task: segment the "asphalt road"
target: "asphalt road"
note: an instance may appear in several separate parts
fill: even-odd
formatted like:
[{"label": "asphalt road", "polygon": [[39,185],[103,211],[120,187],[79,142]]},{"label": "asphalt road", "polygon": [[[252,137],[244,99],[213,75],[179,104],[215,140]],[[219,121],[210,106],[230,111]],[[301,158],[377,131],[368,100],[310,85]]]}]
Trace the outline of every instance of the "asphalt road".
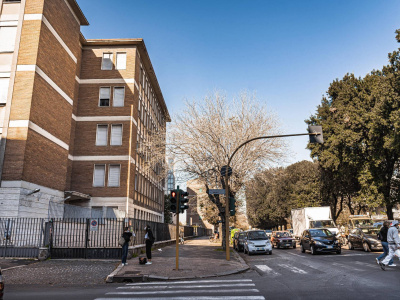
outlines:
[{"label": "asphalt road", "polygon": [[313,256],[307,252],[303,254],[298,249],[274,249],[272,255],[257,255],[251,256],[240,254],[252,269],[247,272],[231,276],[188,281],[139,283],[127,284],[100,284],[85,287],[81,285],[59,287],[53,286],[22,286],[12,285],[8,287],[5,299],[95,299],[99,300],[122,299],[171,299],[188,300],[195,299],[210,300],[229,299],[236,300],[289,299],[382,299],[394,299],[399,298],[400,270],[400,262],[396,259],[398,266],[389,268],[385,271],[381,270],[374,260],[378,253],[367,253],[356,250],[342,250],[342,254],[321,254]]}]

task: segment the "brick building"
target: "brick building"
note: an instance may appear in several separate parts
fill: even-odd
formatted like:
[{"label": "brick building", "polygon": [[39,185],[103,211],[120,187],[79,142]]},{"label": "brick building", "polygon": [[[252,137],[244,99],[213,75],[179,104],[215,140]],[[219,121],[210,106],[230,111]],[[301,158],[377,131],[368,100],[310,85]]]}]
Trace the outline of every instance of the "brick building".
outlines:
[{"label": "brick building", "polygon": [[126,216],[161,222],[163,218],[164,181],[158,179],[156,168],[144,168],[144,159],[148,154],[138,150],[138,144],[147,139],[150,132],[162,128],[171,120],[143,39],[132,39],[86,40],[80,32],[80,26],[90,25],[75,0],[3,0],[0,5],[0,121],[1,125],[0,172],[0,217],[47,217],[49,201],[89,207],[110,207],[125,211]]}]

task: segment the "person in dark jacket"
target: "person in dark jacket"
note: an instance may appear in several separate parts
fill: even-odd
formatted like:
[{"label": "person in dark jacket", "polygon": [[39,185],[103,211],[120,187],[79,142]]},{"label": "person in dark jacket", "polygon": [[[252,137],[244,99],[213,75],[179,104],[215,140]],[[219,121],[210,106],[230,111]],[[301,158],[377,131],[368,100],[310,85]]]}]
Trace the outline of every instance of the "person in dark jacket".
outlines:
[{"label": "person in dark jacket", "polygon": [[[381,238],[381,242],[383,249],[383,253],[379,256],[376,258],[377,264],[379,264],[381,260],[385,258],[388,254],[389,252],[389,248],[387,240],[387,235],[389,227],[389,221],[384,221],[383,225],[380,230],[379,234]],[[391,266],[395,266],[393,263],[393,259],[391,259],[388,265]]]},{"label": "person in dark jacket", "polygon": [[125,242],[122,247],[122,265],[127,265],[126,260],[127,260],[128,250],[130,240],[133,235],[132,234],[129,230],[129,227],[124,227],[124,230],[123,235],[122,235],[125,240]]},{"label": "person in dark jacket", "polygon": [[146,264],[152,264],[151,260],[152,256],[151,252],[151,248],[153,244],[155,239],[153,234],[149,225],[148,224],[145,228],[145,232],[146,232],[145,236],[146,252],[147,260],[148,260]]}]

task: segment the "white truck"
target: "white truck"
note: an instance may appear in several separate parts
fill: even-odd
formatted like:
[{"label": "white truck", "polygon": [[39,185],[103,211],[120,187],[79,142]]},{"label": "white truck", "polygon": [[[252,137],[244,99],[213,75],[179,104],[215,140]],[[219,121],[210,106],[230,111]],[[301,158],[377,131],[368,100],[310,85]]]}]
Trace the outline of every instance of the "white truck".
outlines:
[{"label": "white truck", "polygon": [[331,211],[329,205],[324,207],[309,207],[294,209],[291,210],[292,223],[293,229],[293,233],[296,238],[300,238],[304,230],[308,229],[317,228],[324,228],[329,230],[336,235],[339,231],[337,227],[332,219],[331,215]]}]

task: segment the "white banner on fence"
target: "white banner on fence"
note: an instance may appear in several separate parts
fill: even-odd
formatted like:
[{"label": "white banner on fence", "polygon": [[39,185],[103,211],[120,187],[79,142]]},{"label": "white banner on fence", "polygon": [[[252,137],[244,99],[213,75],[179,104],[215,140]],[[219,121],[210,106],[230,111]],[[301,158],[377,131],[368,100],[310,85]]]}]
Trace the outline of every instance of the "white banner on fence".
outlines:
[{"label": "white banner on fence", "polygon": [[90,222],[90,231],[98,231],[98,219],[91,219]]}]

